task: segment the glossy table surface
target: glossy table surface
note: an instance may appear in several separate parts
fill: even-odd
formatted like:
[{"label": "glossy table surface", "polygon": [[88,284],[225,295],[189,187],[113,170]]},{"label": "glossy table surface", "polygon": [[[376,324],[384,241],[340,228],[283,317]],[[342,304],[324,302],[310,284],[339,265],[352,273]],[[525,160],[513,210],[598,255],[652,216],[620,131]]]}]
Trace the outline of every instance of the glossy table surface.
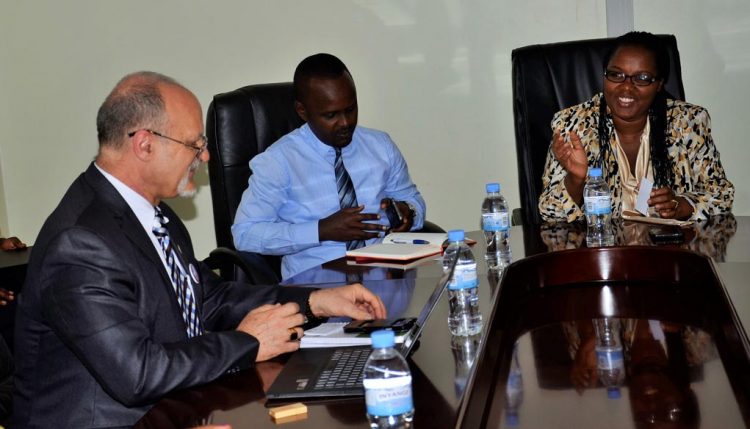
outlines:
[{"label": "glossy table surface", "polygon": [[28,247],[20,250],[6,251],[0,251],[0,269],[13,268],[26,265],[28,261],[32,247]]},{"label": "glossy table surface", "polygon": [[[476,423],[466,416],[470,395],[463,394],[467,382],[472,392],[483,390],[479,377],[496,384],[502,382],[508,374],[507,362],[497,356],[509,354],[514,346],[505,344],[500,350],[487,332],[472,338],[451,337],[447,327],[448,299],[443,296],[425,327],[420,344],[409,359],[414,379],[415,427],[471,427]],[[186,427],[200,423],[229,423],[236,427],[277,427],[268,416],[264,393],[285,363],[283,358],[258,364],[256,369],[225,377],[208,385],[172,394],[158,403],[139,423],[139,427]],[[539,326],[523,333],[515,339],[523,373],[526,402],[520,409],[519,427],[576,427],[576,423],[553,417],[571,415],[571,407],[596,410],[592,416],[605,416],[618,422],[614,427],[636,427],[632,418],[627,393],[620,405],[601,399],[602,389],[591,389],[577,396],[566,375],[558,381],[565,387],[551,391],[539,383],[539,360],[548,355],[536,349],[534,338],[545,335],[545,329],[559,329],[562,320],[550,327]],[[732,320],[739,330],[738,341],[747,338],[741,327],[750,325],[750,218],[729,216],[694,225],[687,233],[685,244],[664,246],[664,249],[687,249],[708,256],[712,262],[707,262],[718,274],[717,290],[725,292],[735,308],[727,311],[737,316]],[[340,259],[291,278],[289,284],[315,284],[321,287],[359,280],[382,296],[392,315],[417,315],[442,272],[438,260],[430,260],[410,270],[351,266]],[[585,246],[585,229],[580,225],[544,225],[529,227],[512,227],[511,240],[514,262],[530,256]],[[363,397],[349,400],[307,403],[309,411],[305,419],[285,424],[284,427],[367,427]],[[480,242],[473,249],[478,262],[480,306],[487,327],[501,303],[497,302],[500,276],[487,272],[483,257],[481,232],[473,232],[468,235]],[[647,225],[616,224],[616,242],[617,246],[650,245]],[[712,408],[703,411],[703,417],[728,416],[734,423],[745,424],[742,407],[727,399],[728,411]],[[496,404],[505,397],[498,390],[486,403],[495,408],[486,410],[494,427],[508,426]],[[717,381],[697,393],[732,395],[727,379],[717,376]],[[480,354],[488,362],[497,360],[501,372],[477,375],[475,361]],[[702,370],[720,373],[724,360],[713,359]],[[703,319],[685,319],[679,329],[705,326]],[[636,312],[627,316],[640,321],[642,327],[654,317]],[[529,419],[530,407],[547,407],[539,419]],[[598,427],[603,425],[590,417],[582,427]],[[556,270],[574,272],[579,268],[574,263]],[[584,312],[579,319],[591,320],[591,315]],[[714,427],[704,421],[703,427]]]}]

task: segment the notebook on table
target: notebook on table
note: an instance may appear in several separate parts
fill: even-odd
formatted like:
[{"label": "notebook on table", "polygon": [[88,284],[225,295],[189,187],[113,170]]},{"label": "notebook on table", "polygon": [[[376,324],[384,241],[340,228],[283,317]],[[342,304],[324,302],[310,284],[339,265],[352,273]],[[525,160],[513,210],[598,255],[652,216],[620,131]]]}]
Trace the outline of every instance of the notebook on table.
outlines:
[{"label": "notebook on table", "polygon": [[[371,350],[371,346],[356,346],[351,347],[315,348],[300,349],[292,355],[266,394],[268,400],[275,403],[282,401],[337,397],[364,396],[362,381],[364,367]],[[397,348],[404,357],[408,357],[418,340],[429,317],[440,298],[455,268],[455,260],[450,270],[444,273],[438,281],[428,300],[422,309],[410,333]]]}]

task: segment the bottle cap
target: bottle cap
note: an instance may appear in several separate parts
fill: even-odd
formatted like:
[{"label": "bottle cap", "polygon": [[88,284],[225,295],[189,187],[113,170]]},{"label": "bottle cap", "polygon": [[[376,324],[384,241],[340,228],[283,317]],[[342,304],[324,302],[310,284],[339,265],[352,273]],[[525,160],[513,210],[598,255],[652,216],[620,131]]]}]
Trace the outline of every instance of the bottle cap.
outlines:
[{"label": "bottle cap", "polygon": [[448,240],[451,242],[459,241],[463,241],[465,237],[465,235],[464,230],[460,229],[455,229],[457,230],[450,230],[448,233]]},{"label": "bottle cap", "polygon": [[382,348],[393,347],[395,343],[395,338],[393,330],[380,330],[372,332],[371,336],[372,348]]},{"label": "bottle cap", "polygon": [[607,388],[607,394],[608,398],[613,399],[618,399],[621,397],[621,393],[619,388],[615,387],[611,387]]},{"label": "bottle cap", "polygon": [[519,424],[519,417],[517,413],[508,413],[506,416],[506,425],[512,427],[517,427]]},{"label": "bottle cap", "polygon": [[590,167],[588,171],[588,175],[591,177],[601,177],[602,175],[602,169],[597,167]]},{"label": "bottle cap", "polygon": [[500,192],[500,184],[498,183],[493,183],[487,183],[486,186],[486,192],[491,193],[496,193]]}]

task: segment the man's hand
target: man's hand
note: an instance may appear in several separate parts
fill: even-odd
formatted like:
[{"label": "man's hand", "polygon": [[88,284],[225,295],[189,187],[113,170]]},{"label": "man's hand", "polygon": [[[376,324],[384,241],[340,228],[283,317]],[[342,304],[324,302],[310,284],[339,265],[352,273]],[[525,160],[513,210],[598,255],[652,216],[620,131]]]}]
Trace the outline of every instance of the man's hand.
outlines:
[{"label": "man's hand", "polygon": [[391,232],[402,232],[409,231],[413,224],[413,220],[415,213],[409,206],[406,202],[400,201],[396,201],[389,198],[385,198],[381,200],[380,206],[381,210],[385,210],[392,201],[398,207],[398,211],[402,216],[402,221],[401,225],[395,226],[391,225]]},{"label": "man's hand", "polygon": [[0,248],[5,251],[8,251],[25,249],[28,246],[15,236],[14,236],[12,237],[4,238],[0,238]]},{"label": "man's hand", "polygon": [[344,316],[357,320],[384,319],[386,316],[386,309],[381,299],[363,286],[358,283],[356,284],[333,288],[317,290],[311,294],[309,299],[310,309],[315,317],[321,317]]},{"label": "man's hand", "polygon": [[[288,303],[284,304],[264,305],[251,311],[245,316],[236,329],[253,336],[259,341],[259,348],[256,358],[257,362],[264,361],[284,353],[296,351],[299,347],[299,342],[296,338],[301,338],[303,334],[301,326],[304,322],[304,317],[299,311],[299,306],[295,303]],[[295,339],[291,339],[292,329],[297,334]]]},{"label": "man's hand", "polygon": [[342,209],[328,217],[320,220],[318,224],[319,236],[319,241],[343,241],[366,240],[380,236],[378,231],[384,231],[388,228],[384,225],[372,223],[365,223],[366,220],[376,220],[380,219],[379,214],[361,213],[365,206],[354,207]]},{"label": "man's hand", "polygon": [[4,306],[15,299],[14,292],[7,290],[3,288],[0,288],[0,306]]}]

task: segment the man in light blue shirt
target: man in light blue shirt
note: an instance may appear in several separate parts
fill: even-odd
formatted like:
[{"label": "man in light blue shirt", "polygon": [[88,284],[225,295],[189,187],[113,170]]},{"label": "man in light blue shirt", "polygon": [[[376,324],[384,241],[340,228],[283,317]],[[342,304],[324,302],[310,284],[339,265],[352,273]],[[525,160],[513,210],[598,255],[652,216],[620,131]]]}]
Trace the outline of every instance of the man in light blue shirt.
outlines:
[{"label": "man in light blue shirt", "polygon": [[[387,133],[357,126],[357,102],[355,85],[347,67],[337,58],[328,54],[317,54],[302,60],[294,74],[295,109],[306,124],[283,137],[249,162],[252,174],[239,206],[232,229],[237,250],[284,256],[282,260],[282,277],[287,278],[305,270],[345,255],[347,242],[360,241],[369,244],[391,225],[380,213],[390,198],[403,215],[401,225],[393,225],[392,231],[408,231],[422,228],[426,210],[425,202],[410,178],[405,160]],[[341,151],[341,158],[355,190],[357,207],[342,208],[334,165],[337,150]]]}]

